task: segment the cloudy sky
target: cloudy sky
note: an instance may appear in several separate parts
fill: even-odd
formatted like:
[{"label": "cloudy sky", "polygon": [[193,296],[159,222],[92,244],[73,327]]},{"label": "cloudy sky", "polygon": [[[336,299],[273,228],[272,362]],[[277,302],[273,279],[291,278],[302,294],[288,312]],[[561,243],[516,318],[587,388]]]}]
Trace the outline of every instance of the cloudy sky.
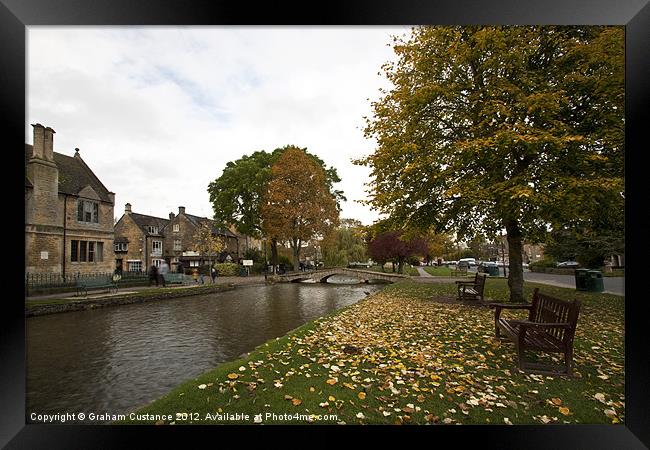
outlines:
[{"label": "cloudy sky", "polygon": [[29,26],[27,30],[27,105],[26,142],[32,144],[32,123],[40,123],[56,130],[54,145],[57,152],[72,156],[75,147],[108,189],[116,193],[115,216],[121,217],[126,202],[132,203],[134,212],[164,217],[182,205],[188,213],[212,217],[207,184],[219,176],[227,162],[258,150],[269,151],[288,144],[304,147],[337,169],[342,181],[336,187],[343,190],[348,200],[342,207],[342,217],[356,218],[369,225],[379,216],[356,201],[364,198],[369,169],[353,165],[350,160],[373,152],[374,142],[363,137],[363,117],[371,114],[370,101],[380,98],[379,88],[389,86],[380,72],[382,64],[394,58],[390,36],[408,33],[408,27],[48,27]]}]

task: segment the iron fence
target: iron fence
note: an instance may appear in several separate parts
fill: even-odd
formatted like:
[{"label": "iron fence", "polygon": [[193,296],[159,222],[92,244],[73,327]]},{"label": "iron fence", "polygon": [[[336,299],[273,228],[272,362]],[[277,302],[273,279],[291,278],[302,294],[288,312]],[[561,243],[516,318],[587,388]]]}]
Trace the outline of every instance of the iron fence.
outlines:
[{"label": "iron fence", "polygon": [[[110,272],[94,272],[90,273],[76,273],[63,275],[54,273],[25,273],[25,285],[27,290],[55,288],[75,287],[78,280],[85,280],[87,279],[113,277],[114,273]],[[120,280],[121,282],[130,281],[146,280],[148,275],[144,272],[136,271],[122,271]]]}]

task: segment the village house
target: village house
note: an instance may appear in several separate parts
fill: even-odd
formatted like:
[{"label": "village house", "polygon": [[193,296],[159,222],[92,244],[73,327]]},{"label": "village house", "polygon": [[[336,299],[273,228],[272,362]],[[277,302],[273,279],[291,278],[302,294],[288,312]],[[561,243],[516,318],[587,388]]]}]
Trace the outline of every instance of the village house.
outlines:
[{"label": "village house", "polygon": [[33,145],[25,144],[25,252],[26,274],[41,273],[59,274],[63,276],[114,271],[113,241],[113,217],[115,194],[107,189],[83,160],[77,148],[73,157],[53,151],[54,129],[33,123]]},{"label": "village house", "polygon": [[133,212],[131,203],[126,203],[124,213],[115,225],[115,234],[114,247],[116,267],[120,270],[141,272],[146,271],[153,265],[158,267],[164,259],[174,272],[178,271],[178,263],[182,265],[183,270],[201,266],[208,263],[209,258],[195,251],[193,238],[200,224],[205,223],[209,224],[214,234],[222,239],[226,245],[224,251],[214,259],[222,262],[228,260],[237,263],[242,255],[240,251],[240,236],[226,229],[218,229],[210,219],[189,214],[185,212],[185,207],[180,206],[177,215],[171,212],[168,219]]},{"label": "village house", "polygon": [[140,272],[147,271],[151,265],[160,266],[164,256],[163,252],[165,236],[163,232],[170,220],[166,219],[132,212],[132,204],[126,203],[124,213],[115,225],[115,238],[114,242],[115,264],[118,271]]},{"label": "village house", "polygon": [[221,238],[225,245],[224,250],[214,258],[220,262],[229,261],[237,263],[243,255],[241,244],[243,240],[241,236],[225,228],[218,228],[213,220],[186,213],[185,207],[179,206],[177,216],[173,212],[169,214],[169,224],[166,229],[165,254],[172,270],[176,270],[179,263],[185,269],[198,267],[209,263],[209,258],[196,252],[193,246],[193,237],[202,223],[210,225],[212,234]]}]

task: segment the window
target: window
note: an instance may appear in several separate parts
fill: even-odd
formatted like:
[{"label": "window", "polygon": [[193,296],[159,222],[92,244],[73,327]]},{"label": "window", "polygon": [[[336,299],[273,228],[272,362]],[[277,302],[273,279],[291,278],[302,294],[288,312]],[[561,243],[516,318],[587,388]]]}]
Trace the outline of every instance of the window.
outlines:
[{"label": "window", "polygon": [[173,232],[179,232],[180,228],[179,224],[174,224],[173,227]]},{"label": "window", "polygon": [[158,234],[158,227],[156,226],[148,226],[148,232],[151,234]]},{"label": "window", "polygon": [[71,247],[70,260],[74,262],[78,261],[78,247],[79,241],[77,240],[72,240],[71,243]]},{"label": "window", "polygon": [[141,272],[142,270],[142,262],[140,261],[128,261],[128,270],[134,272]]},{"label": "window", "polygon": [[124,252],[128,251],[128,243],[115,243],[114,246],[114,251],[117,252]]},{"label": "window", "polygon": [[79,222],[98,223],[99,211],[99,204],[96,202],[84,200],[78,200],[78,206],[77,219]]},{"label": "window", "polygon": [[88,261],[87,260],[87,241],[79,241],[79,261],[84,262]]},{"label": "window", "polygon": [[199,261],[197,260],[192,260],[190,261],[189,262],[189,266],[192,267],[199,267]]},{"label": "window", "polygon": [[181,249],[181,240],[179,239],[175,239],[174,242],[174,248],[173,246],[174,251],[180,251]]},{"label": "window", "polygon": [[70,262],[103,262],[103,242],[87,241],[71,240]]},{"label": "window", "polygon": [[152,264],[157,267],[161,267],[160,266],[162,262],[162,260],[160,259],[152,259]]},{"label": "window", "polygon": [[156,241],[152,241],[152,255],[158,255],[158,256],[162,255],[162,241],[160,241],[154,240]]}]

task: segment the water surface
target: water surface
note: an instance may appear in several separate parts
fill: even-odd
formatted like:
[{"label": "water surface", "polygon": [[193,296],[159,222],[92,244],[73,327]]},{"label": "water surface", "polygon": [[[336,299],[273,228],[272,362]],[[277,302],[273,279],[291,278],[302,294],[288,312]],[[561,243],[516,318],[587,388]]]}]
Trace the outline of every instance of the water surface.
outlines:
[{"label": "water surface", "polygon": [[115,414],[129,412],[160,397],[185,380],[195,377],[223,362],[231,360],[272,338],[281,336],[307,322],[354,303],[383,286],[379,285],[301,283],[289,283],[269,286],[239,287],[232,291],[114,307],[26,318],[27,378],[27,417],[32,412],[44,414],[89,412]]}]

